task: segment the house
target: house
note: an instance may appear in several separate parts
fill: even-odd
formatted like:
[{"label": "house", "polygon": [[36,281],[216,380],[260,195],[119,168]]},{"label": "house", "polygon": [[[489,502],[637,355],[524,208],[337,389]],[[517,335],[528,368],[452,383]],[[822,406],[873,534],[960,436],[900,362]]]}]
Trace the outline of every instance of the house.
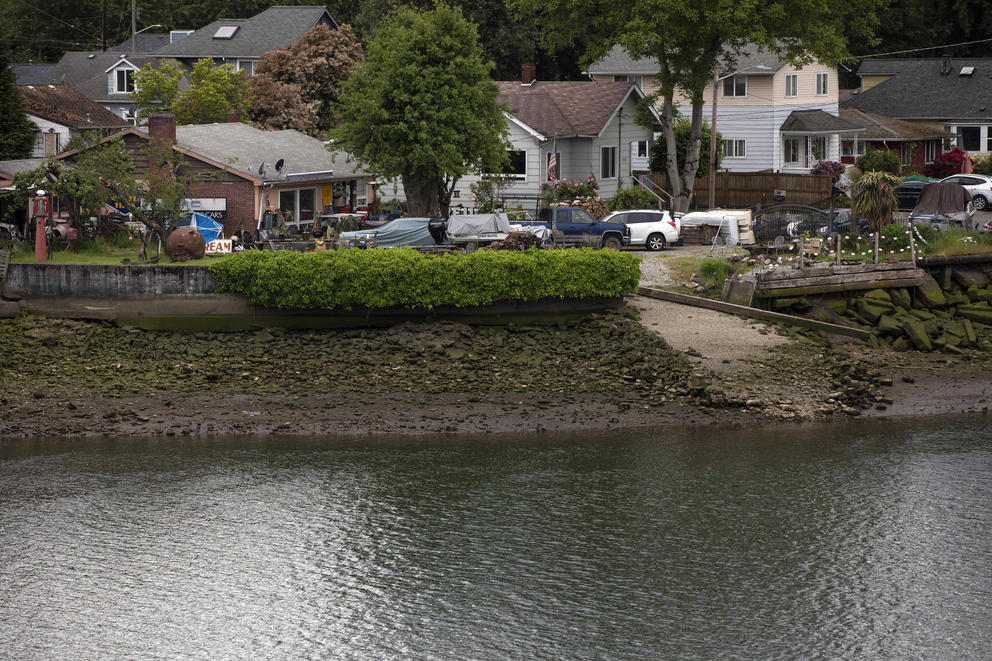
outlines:
[{"label": "house", "polygon": [[844,108],[879,114],[920,125],[953,133],[955,146],[973,154],[992,152],[992,58],[960,59],[945,56],[940,58],[900,59],[864,59],[857,72],[861,81],[860,90],[844,103]]},{"label": "house", "polygon": [[[550,153],[557,152],[557,178],[577,181],[592,175],[598,180],[600,197],[609,198],[620,188],[632,188],[639,173],[647,174],[652,130],[635,123],[634,117],[637,101],[644,96],[637,87],[629,82],[567,81],[543,81],[536,78],[534,64],[524,64],[520,81],[496,81],[499,91],[498,101],[509,108],[506,118],[509,135],[509,167],[507,173],[513,179],[502,195],[507,203],[535,209],[541,198],[541,185],[547,181]],[[464,177],[458,181],[451,200],[452,208],[473,206],[471,185],[483,177],[475,175]],[[385,198],[397,192],[392,185],[384,184],[381,191]]]},{"label": "house", "polygon": [[841,107],[839,116],[850,123],[865,127],[855,138],[842,140],[840,162],[850,165],[869,148],[878,151],[892,151],[898,155],[903,166],[919,173],[938,156],[943,152],[943,144],[955,138],[954,134],[928,124],[911,122],[861,110]]},{"label": "house", "polygon": [[32,157],[51,157],[63,150],[71,138],[90,130],[105,132],[118,130],[127,124],[124,120],[66,84],[43,84],[39,85],[20,85],[18,88],[24,100],[28,117],[36,126],[36,141]]},{"label": "house", "polygon": [[[242,229],[255,229],[261,215],[267,207],[280,208],[300,220],[311,220],[332,205],[356,208],[365,204],[370,194],[369,176],[348,166],[344,154],[332,154],[323,142],[293,130],[266,132],[240,122],[235,112],[226,123],[178,126],[172,113],[152,113],[146,127],[130,127],[103,140],[121,137],[135,167],[135,177],[148,177],[148,148],[150,143],[169,144],[180,159],[179,175],[199,177],[190,189],[189,207],[221,221],[227,236]],[[58,158],[71,160],[77,151],[61,153]]]},{"label": "house", "polygon": [[320,24],[336,28],[338,24],[323,6],[274,6],[249,19],[220,19],[199,30],[175,30],[167,33],[138,34],[137,49],[132,52],[130,39],[105,52],[67,52],[48,74],[46,82],[68,84],[124,119],[136,124],[136,106],[130,95],[134,90],[133,73],[147,64],[157,66],[165,59],[175,59],[189,69],[201,58],[211,58],[218,64],[230,63],[235,69],[254,75],[255,66],[263,53],[297,43],[307,31]]},{"label": "house", "polygon": [[307,31],[319,25],[325,25],[336,30],[338,24],[324,6],[274,6],[248,19],[220,19],[187,35],[182,39],[164,46],[153,53],[154,57],[175,59],[191,70],[196,61],[202,58],[213,58],[217,64],[230,63],[235,69],[244,71],[249,75],[254,75],[254,69],[262,54],[297,43]]},{"label": "house", "polygon": [[[744,49],[732,67],[724,67],[718,72],[717,129],[724,141],[721,169],[734,172],[764,171],[807,173],[820,159],[839,161],[842,139],[854,137],[861,128],[840,118],[838,104],[838,75],[835,67],[816,62],[797,68],[775,55],[752,46]],[[588,74],[595,81],[629,81],[648,94],[657,92],[658,60],[632,58],[618,45],[610,53],[589,68]],[[709,121],[712,116],[713,83],[704,90],[703,120]],[[691,115],[691,102],[685,95],[673,99],[679,111],[686,116]]]},{"label": "house", "polygon": [[27,209],[26,204],[15,204],[13,181],[16,174],[35,169],[43,165],[45,159],[40,158],[23,159],[0,161],[0,223],[12,225],[21,236],[27,236]]}]

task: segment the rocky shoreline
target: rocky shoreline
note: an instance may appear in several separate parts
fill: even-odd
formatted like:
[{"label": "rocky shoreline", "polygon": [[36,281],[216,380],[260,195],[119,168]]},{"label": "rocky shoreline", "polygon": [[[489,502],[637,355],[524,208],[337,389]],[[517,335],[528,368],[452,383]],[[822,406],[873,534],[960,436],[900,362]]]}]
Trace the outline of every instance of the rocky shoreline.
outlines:
[{"label": "rocky shoreline", "polygon": [[[709,370],[695,351],[677,351],[638,320],[639,310],[629,306],[624,314],[593,315],[583,322],[549,327],[480,327],[454,323],[406,324],[387,329],[332,331],[286,331],[270,329],[238,333],[179,333],[147,332],[106,323],[26,316],[0,322],[0,439],[59,437],[281,435],[335,436],[406,435],[614,430],[715,425],[721,429],[784,422],[848,420],[865,415],[919,415],[897,403],[904,376],[920,389],[932,380],[945,412],[987,409],[986,392],[991,399],[989,362],[977,356],[941,356],[942,370],[933,370],[934,355],[874,351],[859,344],[834,345],[820,338],[794,333],[764,354],[738,356],[736,370]],[[969,379],[970,395],[962,398],[947,386],[958,378]]]}]

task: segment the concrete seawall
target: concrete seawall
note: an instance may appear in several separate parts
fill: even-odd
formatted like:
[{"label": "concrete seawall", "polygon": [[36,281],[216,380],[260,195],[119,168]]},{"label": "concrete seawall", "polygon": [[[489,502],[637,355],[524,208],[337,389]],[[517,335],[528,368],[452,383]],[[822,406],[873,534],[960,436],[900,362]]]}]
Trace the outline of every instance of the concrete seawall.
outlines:
[{"label": "concrete seawall", "polygon": [[316,328],[385,327],[408,321],[453,320],[477,324],[551,324],[622,306],[622,299],[606,298],[570,301],[550,300],[521,303],[502,303],[484,307],[417,309],[398,308],[337,310],[286,310],[254,306],[241,296],[218,293],[213,279],[206,267],[184,266],[107,266],[11,264],[3,288],[3,297],[17,300],[20,309],[47,316],[80,319],[106,319],[151,330],[232,331],[263,327]]}]

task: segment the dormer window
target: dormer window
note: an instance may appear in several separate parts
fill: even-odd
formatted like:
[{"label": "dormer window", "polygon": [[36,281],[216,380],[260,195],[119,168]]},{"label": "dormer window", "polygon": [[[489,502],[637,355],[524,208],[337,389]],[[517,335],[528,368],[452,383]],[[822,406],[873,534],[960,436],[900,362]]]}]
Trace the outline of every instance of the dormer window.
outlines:
[{"label": "dormer window", "polygon": [[218,28],[213,36],[214,39],[232,39],[239,27],[236,25],[223,25]]},{"label": "dormer window", "polygon": [[119,69],[115,71],[115,93],[134,93],[134,86],[133,77],[134,71],[129,69]]}]

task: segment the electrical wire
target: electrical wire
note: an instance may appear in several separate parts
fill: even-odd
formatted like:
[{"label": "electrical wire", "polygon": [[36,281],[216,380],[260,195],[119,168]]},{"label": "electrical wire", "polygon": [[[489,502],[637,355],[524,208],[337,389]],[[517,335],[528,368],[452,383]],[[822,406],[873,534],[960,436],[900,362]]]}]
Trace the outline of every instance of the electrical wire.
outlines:
[{"label": "electrical wire", "polygon": [[988,42],[992,41],[992,37],[978,40],[943,45],[893,51],[885,53],[851,56],[844,58],[838,58],[841,60],[855,60],[889,56],[894,55],[940,49]]},{"label": "electrical wire", "polygon": [[17,2],[33,10],[50,17],[96,40],[98,43],[102,41],[100,37],[87,32],[64,20],[37,7],[37,4],[30,3],[25,0],[14,0]]}]

